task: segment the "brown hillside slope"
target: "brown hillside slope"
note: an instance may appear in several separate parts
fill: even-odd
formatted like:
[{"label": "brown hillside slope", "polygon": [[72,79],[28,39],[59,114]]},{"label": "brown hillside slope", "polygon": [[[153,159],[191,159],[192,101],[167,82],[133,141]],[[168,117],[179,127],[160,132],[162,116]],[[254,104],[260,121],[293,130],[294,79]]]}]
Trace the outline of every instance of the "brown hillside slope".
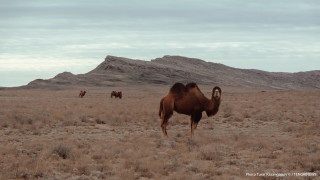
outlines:
[{"label": "brown hillside slope", "polygon": [[287,89],[309,89],[320,88],[320,70],[294,73],[269,72],[252,69],[242,69],[234,68],[220,64],[205,61],[198,59],[179,56],[166,56],[149,61],[135,60],[121,57],[107,56],[103,62],[91,71],[85,74],[76,75],[66,72],[59,74],[52,79],[44,80],[39,79],[29,83],[26,87],[61,86],[110,86],[119,85],[142,84],[172,84],[175,82],[180,82],[184,83],[193,81],[202,84],[212,84],[230,86],[253,87],[264,88]]}]

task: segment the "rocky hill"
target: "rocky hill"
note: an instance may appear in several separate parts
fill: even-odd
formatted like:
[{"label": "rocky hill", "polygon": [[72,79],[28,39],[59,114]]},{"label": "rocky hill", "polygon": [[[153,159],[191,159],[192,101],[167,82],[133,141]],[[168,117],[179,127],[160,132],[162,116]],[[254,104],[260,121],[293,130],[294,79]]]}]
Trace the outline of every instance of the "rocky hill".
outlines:
[{"label": "rocky hill", "polygon": [[26,87],[61,86],[108,86],[121,85],[144,84],[163,84],[170,85],[176,82],[196,82],[200,84],[208,84],[226,86],[255,87],[264,88],[287,89],[311,89],[320,88],[320,70],[314,71],[291,73],[269,72],[252,69],[242,69],[234,68],[220,64],[204,61],[199,59],[176,56],[166,56],[149,61],[135,60],[121,57],[107,56],[101,64],[91,71],[85,74],[74,75],[68,72],[61,73],[51,79],[45,80],[38,79],[29,83]]}]

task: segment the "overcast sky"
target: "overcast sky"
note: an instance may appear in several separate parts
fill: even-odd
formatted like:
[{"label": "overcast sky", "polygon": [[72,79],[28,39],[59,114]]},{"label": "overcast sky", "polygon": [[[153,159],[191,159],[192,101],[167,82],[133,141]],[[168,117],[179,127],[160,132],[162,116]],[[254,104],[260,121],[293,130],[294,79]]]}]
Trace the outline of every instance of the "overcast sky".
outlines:
[{"label": "overcast sky", "polygon": [[314,0],[161,0],[55,0],[0,0],[0,86],[13,86],[24,85],[35,79],[48,79],[61,72],[68,71],[76,74],[88,72],[102,62],[107,55],[111,55],[144,60],[149,60],[166,55],[178,55],[202,59],[206,61],[221,63],[232,67],[282,72],[293,72],[313,70],[320,70],[320,0]]}]

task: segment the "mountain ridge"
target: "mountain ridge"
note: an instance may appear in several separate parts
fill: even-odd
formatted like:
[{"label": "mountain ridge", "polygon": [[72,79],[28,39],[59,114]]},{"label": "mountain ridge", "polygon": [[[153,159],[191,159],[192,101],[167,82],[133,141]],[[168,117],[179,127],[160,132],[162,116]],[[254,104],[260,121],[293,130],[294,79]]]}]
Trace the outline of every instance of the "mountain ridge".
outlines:
[{"label": "mountain ridge", "polygon": [[227,66],[219,63],[209,62],[199,59],[180,56],[170,56],[166,55],[161,58],[156,58],[149,61],[112,56],[108,55],[102,63],[92,70],[84,74],[75,75],[69,72],[64,72],[57,75],[53,78],[45,80],[38,79],[30,82],[27,86],[33,88],[48,86],[107,86],[141,84],[158,84],[169,85],[178,82],[186,83],[191,81],[207,85],[212,84],[224,86],[255,87],[260,88],[287,89],[316,89],[320,88],[320,70],[293,73],[279,72],[271,72],[254,69],[241,69]]}]

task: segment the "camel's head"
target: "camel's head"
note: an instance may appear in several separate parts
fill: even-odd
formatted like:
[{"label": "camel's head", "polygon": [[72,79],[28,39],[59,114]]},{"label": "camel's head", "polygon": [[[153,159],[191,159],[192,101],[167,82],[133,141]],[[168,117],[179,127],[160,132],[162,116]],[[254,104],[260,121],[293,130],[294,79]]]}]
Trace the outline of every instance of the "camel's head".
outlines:
[{"label": "camel's head", "polygon": [[212,99],[219,100],[220,100],[221,96],[221,94],[222,92],[220,87],[217,86],[213,88],[212,95]]},{"label": "camel's head", "polygon": [[212,98],[207,105],[205,110],[208,117],[212,116],[216,114],[218,112],[221,100],[220,101],[221,97],[221,92],[222,92],[220,87],[217,86],[213,88],[212,94]]}]

